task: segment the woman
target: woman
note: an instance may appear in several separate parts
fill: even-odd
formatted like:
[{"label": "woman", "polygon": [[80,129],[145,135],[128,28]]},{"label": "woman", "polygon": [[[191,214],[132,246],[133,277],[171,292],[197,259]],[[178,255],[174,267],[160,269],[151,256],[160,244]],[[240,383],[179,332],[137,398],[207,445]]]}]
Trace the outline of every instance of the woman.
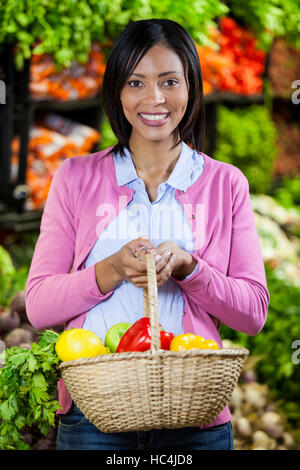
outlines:
[{"label": "woman", "polygon": [[[265,323],[269,300],[264,268],[246,177],[237,167],[213,159],[201,152],[204,140],[204,105],[200,64],[193,40],[179,24],[169,20],[152,19],[134,22],[128,25],[115,44],[108,61],[103,84],[103,106],[118,141],[117,145],[97,153],[65,160],[54,177],[42,217],[40,235],[36,245],[27,283],[26,302],[28,316],[34,327],[43,328],[66,322],[68,328],[89,328],[104,340],[106,332],[113,324],[126,321],[133,323],[143,315],[142,287],[147,286],[145,252],[151,250],[155,257],[158,288],[159,319],[165,330],[177,334],[191,332],[216,341],[222,347],[219,331],[222,323],[250,335],[258,334]],[[102,433],[86,419],[74,404],[61,379],[58,386],[61,409],[57,440],[57,449],[134,449],[167,447],[171,450],[196,449],[233,449],[231,417],[228,405],[209,426],[121,433]]]}]

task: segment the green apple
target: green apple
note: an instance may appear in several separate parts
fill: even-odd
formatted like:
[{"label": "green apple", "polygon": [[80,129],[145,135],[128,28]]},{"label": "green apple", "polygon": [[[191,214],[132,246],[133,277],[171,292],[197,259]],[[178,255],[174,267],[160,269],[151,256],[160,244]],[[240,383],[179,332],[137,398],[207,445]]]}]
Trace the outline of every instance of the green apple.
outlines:
[{"label": "green apple", "polygon": [[107,346],[113,354],[115,352],[118,346],[119,342],[121,338],[124,334],[132,325],[132,323],[124,322],[113,325],[107,332],[105,338],[105,346]]}]

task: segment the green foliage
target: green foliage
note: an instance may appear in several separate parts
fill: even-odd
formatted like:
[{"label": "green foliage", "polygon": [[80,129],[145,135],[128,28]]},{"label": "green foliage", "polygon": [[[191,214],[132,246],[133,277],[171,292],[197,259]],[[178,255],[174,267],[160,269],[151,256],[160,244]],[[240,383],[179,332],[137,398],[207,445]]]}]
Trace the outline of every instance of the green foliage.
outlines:
[{"label": "green foliage", "polygon": [[[150,18],[167,18],[178,22],[186,28],[194,39],[201,44],[209,43],[207,27],[212,24],[215,17],[226,14],[228,9],[221,0],[187,0],[183,2],[179,0],[167,0],[163,2],[159,0],[66,0],[62,2],[58,0],[24,0],[16,2],[15,0],[5,0],[0,7],[0,44],[11,44],[17,42],[18,48],[16,59],[16,64],[19,70],[23,67],[25,59],[29,59],[33,53],[52,53],[58,66],[69,66],[74,59],[83,62],[87,61],[92,41],[97,40],[104,43],[109,39],[116,39],[129,22]],[[33,46],[38,39],[43,41],[33,49]]]},{"label": "green foliage", "polygon": [[9,306],[12,296],[18,291],[25,289],[28,275],[29,269],[28,267],[20,267],[19,269],[15,269],[14,265],[11,258],[10,254],[0,245],[0,277],[1,281],[0,288],[0,306]]},{"label": "green foliage", "polygon": [[300,288],[292,285],[285,281],[277,278],[271,268],[265,265],[268,289],[270,294],[269,308],[266,323],[262,331],[257,336],[249,336],[243,333],[235,331],[222,324],[221,336],[238,343],[249,349],[251,356],[263,356],[256,366],[260,382],[267,384],[274,397],[278,402],[292,425],[300,430],[300,412],[299,395],[300,373],[300,364],[293,363],[292,356],[295,351],[292,347],[293,342],[300,339],[300,306],[299,302],[300,294]]},{"label": "green foliage", "polygon": [[100,129],[101,138],[99,144],[99,151],[104,150],[109,147],[117,144],[117,139],[110,125],[107,115],[104,112],[103,115],[101,122]]},{"label": "green foliage", "polygon": [[276,156],[276,129],[267,107],[260,105],[252,105],[244,108],[242,107],[231,110],[224,106],[219,106],[217,114],[217,146],[213,158],[235,165],[242,170],[249,182],[250,189],[252,193],[268,193],[270,188],[273,166]]},{"label": "green foliage", "polygon": [[35,246],[39,236],[39,230],[34,230],[30,232],[14,232],[5,237],[3,244],[8,250],[14,265],[16,268],[25,267],[29,268],[31,263],[34,251]]},{"label": "green foliage", "polygon": [[288,209],[289,208],[296,208],[300,213],[300,178],[292,178],[284,177],[281,182],[280,187],[276,188],[273,195],[274,199],[284,207]]},{"label": "green foliage", "polygon": [[25,60],[30,58],[36,41],[43,40],[34,50],[37,53],[52,53],[58,66],[69,66],[74,59],[86,63],[92,41],[97,40],[104,43],[109,39],[116,39],[129,22],[150,18],[167,18],[182,24],[199,44],[210,44],[207,27],[213,24],[215,18],[226,15],[230,12],[242,20],[255,31],[260,40],[263,47],[270,48],[273,36],[287,35],[295,46],[300,48],[300,4],[292,0],[269,0],[262,2],[258,0],[185,0],[117,0],[66,0],[62,2],[58,0],[7,0],[0,5],[0,44],[18,44],[16,63],[18,70],[22,68]]},{"label": "green foliage", "polygon": [[224,2],[229,6],[231,12],[235,17],[244,21],[245,25],[252,28],[264,48],[269,49],[271,45],[274,36],[286,36],[288,40],[292,43],[294,47],[300,49],[300,5],[299,1],[291,0],[228,0]]},{"label": "green foliage", "polygon": [[56,366],[60,361],[55,351],[55,345],[59,336],[55,331],[47,330],[41,334],[39,342],[33,343],[30,351],[16,346],[5,349],[5,364],[0,370],[0,450],[10,450],[14,449],[23,450],[31,448],[23,440],[20,432],[24,426],[31,426],[35,424],[44,436],[49,432],[50,427],[55,425],[55,413],[61,406],[53,398],[59,376]]},{"label": "green foliage", "polygon": [[9,253],[0,245],[0,277],[1,279],[7,275],[15,272],[15,269]]}]

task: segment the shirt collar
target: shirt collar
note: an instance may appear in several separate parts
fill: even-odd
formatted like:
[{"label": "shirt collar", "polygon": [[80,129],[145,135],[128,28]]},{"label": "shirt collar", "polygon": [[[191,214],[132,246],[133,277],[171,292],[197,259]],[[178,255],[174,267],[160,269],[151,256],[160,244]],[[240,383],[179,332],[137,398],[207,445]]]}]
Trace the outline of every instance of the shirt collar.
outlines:
[{"label": "shirt collar", "polygon": [[[193,151],[185,142],[181,141],[182,147],[179,158],[172,172],[167,181],[168,184],[176,189],[186,191],[189,184],[190,178],[192,171],[192,159]],[[135,167],[133,163],[131,155],[127,147],[124,147],[125,156],[123,157],[118,153],[113,155],[115,164],[117,181],[118,186],[126,185],[138,178]]]}]

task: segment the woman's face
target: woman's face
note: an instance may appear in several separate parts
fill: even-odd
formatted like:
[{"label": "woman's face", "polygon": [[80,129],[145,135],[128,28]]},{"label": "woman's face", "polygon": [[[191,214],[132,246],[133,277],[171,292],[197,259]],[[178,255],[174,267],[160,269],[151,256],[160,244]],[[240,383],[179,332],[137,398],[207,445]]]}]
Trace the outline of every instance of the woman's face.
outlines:
[{"label": "woman's face", "polygon": [[127,80],[121,92],[120,98],[125,116],[132,126],[132,130],[131,139],[137,137],[153,141],[162,141],[167,139],[177,128],[185,113],[188,101],[188,84],[185,78],[183,65],[178,55],[173,51],[161,45],[155,45],[150,49],[137,66]]}]

